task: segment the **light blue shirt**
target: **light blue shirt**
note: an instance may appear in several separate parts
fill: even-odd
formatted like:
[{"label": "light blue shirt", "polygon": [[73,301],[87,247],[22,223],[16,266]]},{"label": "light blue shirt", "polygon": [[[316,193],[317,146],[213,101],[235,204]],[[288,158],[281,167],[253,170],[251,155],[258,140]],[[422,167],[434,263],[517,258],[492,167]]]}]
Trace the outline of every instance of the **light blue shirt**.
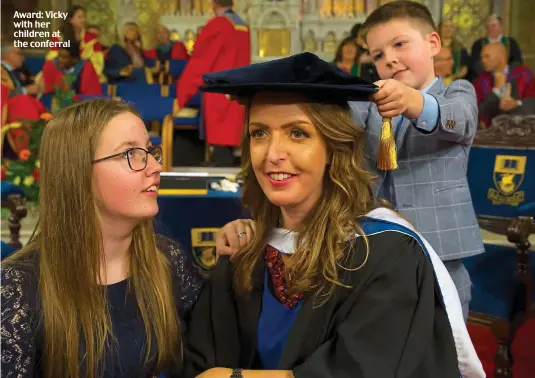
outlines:
[{"label": "light blue shirt", "polygon": [[420,115],[416,120],[414,125],[418,128],[426,131],[427,132],[432,132],[436,127],[438,123],[439,117],[439,106],[437,101],[434,97],[426,92],[439,80],[436,77],[429,85],[420,91],[423,96],[424,103],[422,111]]}]

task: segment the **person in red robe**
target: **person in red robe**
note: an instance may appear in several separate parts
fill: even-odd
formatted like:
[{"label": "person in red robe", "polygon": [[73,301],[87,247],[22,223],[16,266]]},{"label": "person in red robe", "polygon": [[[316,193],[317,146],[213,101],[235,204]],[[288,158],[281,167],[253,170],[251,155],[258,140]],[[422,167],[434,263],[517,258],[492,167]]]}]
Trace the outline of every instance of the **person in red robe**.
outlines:
[{"label": "person in red robe", "polygon": [[72,41],[71,47],[64,47],[59,50],[57,58],[45,62],[42,72],[42,78],[44,86],[44,93],[53,93],[55,90],[54,86],[64,86],[64,75],[70,75],[75,78],[72,84],[72,87],[77,95],[102,95],[102,88],[97,74],[90,61],[81,59],[78,41]]},{"label": "person in red robe", "polygon": [[17,159],[21,151],[28,148],[29,141],[28,136],[25,130],[18,128],[10,128],[10,126],[23,120],[38,121],[41,114],[46,112],[46,109],[42,103],[34,97],[26,94],[20,94],[13,97],[9,97],[9,88],[2,84],[1,89],[2,123],[2,128],[7,127],[9,130],[2,130],[2,156],[11,159]]},{"label": "person in red robe", "polygon": [[[206,73],[235,68],[251,64],[250,41],[250,34],[248,26],[232,9],[233,0],[214,0],[212,4],[215,15],[202,29],[195,43],[194,51],[177,83],[177,100],[179,109],[185,107],[189,100],[196,95],[199,87],[203,84],[202,75]],[[240,144],[244,121],[244,108],[237,103],[229,101],[223,94],[205,93],[202,98],[205,131],[207,144],[213,147],[212,159],[216,165],[228,165],[233,163],[232,150]]]},{"label": "person in red robe", "polygon": [[[85,30],[86,20],[86,11],[84,7],[77,5],[73,5],[69,8],[67,17],[61,28],[61,38],[52,37],[50,42],[56,42],[73,40],[80,41],[79,46],[81,54],[81,58],[90,61],[98,75],[100,82],[106,82],[106,78],[103,73],[104,67],[104,52],[102,47],[98,40],[98,36]],[[46,60],[51,60],[57,57],[60,47],[58,44],[50,49],[46,56]]]},{"label": "person in red robe", "polygon": [[491,124],[493,118],[497,115],[501,114],[522,115],[535,114],[535,80],[531,71],[527,67],[514,64],[508,64],[508,56],[507,51],[504,45],[500,43],[494,43],[485,45],[481,53],[481,61],[485,72],[481,73],[473,83],[477,96],[479,107],[479,118],[483,125],[487,127]]}]

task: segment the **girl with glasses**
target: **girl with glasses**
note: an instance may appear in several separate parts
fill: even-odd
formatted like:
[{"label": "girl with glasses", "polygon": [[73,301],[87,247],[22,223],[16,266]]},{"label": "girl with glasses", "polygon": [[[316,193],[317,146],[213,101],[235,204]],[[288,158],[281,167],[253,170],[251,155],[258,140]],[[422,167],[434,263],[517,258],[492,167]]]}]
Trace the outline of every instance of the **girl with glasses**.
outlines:
[{"label": "girl with glasses", "polygon": [[175,243],[154,233],[152,218],[158,211],[157,192],[162,168],[160,147],[152,147],[145,126],[136,111],[126,104],[112,100],[99,99],[76,104],[57,113],[47,126],[42,137],[41,154],[40,220],[34,235],[26,247],[3,262],[1,271],[2,287],[2,339],[1,344],[2,376],[39,377],[150,377],[165,373],[169,377],[178,372],[181,362],[181,320],[186,317],[201,288],[201,279],[188,260]]}]

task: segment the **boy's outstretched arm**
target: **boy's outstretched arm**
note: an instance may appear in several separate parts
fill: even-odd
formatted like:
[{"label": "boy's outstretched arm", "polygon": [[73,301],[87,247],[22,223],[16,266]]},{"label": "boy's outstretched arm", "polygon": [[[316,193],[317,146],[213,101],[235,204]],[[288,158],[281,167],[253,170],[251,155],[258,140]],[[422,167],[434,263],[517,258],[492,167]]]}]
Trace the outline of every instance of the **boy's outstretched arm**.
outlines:
[{"label": "boy's outstretched arm", "polygon": [[438,138],[470,145],[476,132],[478,119],[477,100],[473,86],[467,80],[458,80],[438,93],[427,93],[411,88],[396,80],[384,80],[374,83],[382,88],[372,96],[372,100],[376,105],[381,116],[390,118],[401,115],[412,121],[413,127],[426,134],[432,134]]}]

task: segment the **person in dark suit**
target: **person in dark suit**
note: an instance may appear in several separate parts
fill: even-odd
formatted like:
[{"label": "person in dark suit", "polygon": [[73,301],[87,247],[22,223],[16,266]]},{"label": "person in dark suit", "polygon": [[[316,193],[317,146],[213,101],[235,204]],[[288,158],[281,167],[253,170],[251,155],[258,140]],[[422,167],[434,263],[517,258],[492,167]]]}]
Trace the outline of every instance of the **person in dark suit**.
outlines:
[{"label": "person in dark suit", "polygon": [[[483,377],[484,373],[468,335],[455,285],[437,254],[413,227],[394,212],[377,204],[370,186],[372,177],[364,168],[365,132],[354,126],[347,100],[366,100],[376,87],[349,75],[310,53],[206,75],[203,91],[228,94],[239,98],[246,108],[247,118],[242,149],[243,202],[250,211],[257,230],[231,259],[222,256],[192,311],[185,351],[185,378],[253,378],[446,377],[465,376]],[[235,237],[246,240],[247,232],[240,231]],[[221,233],[229,236],[228,226]]]}]

